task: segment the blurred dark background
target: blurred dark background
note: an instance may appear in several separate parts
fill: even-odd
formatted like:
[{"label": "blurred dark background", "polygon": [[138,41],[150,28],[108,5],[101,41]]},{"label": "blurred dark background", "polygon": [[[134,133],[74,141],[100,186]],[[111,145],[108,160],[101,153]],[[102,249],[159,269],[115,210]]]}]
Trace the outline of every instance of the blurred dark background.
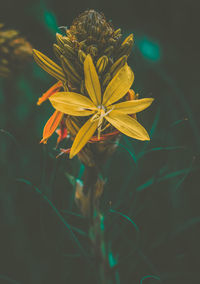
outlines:
[{"label": "blurred dark background", "polygon": [[[17,29],[38,50],[55,59],[52,50],[56,32],[63,32],[61,26],[70,26],[74,18],[86,9],[91,8],[104,13],[116,28],[121,27],[124,37],[131,33],[135,34],[135,43],[129,62],[135,74],[134,90],[142,97],[155,97],[155,102],[152,107],[142,113],[138,118],[150,133],[151,141],[146,143],[136,141],[123,137],[117,151],[105,166],[103,176],[108,179],[101,205],[106,217],[106,236],[118,261],[119,283],[171,284],[188,283],[193,284],[200,283],[199,266],[200,213],[199,172],[200,161],[199,152],[200,148],[199,111],[200,100],[199,75],[199,1],[179,0],[98,1],[30,0],[7,0],[1,2],[0,21],[7,28]],[[55,158],[58,151],[54,149],[56,134],[45,146],[39,145],[43,127],[53,110],[47,103],[39,107],[35,106],[38,98],[56,81],[32,62],[10,79],[0,79],[0,231],[0,283],[30,284],[69,283],[97,283],[95,275],[85,257],[81,254],[64,221],[71,225],[73,230],[84,249],[88,251],[87,222],[81,218],[73,200],[74,189],[68,177],[81,177],[83,168],[77,159],[69,161],[67,157]]]}]

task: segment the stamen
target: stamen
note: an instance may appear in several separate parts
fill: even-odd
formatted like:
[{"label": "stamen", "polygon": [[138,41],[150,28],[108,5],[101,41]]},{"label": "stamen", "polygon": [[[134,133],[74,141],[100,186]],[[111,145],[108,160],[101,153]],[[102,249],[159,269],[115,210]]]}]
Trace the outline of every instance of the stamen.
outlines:
[{"label": "stamen", "polygon": [[91,119],[91,121],[95,121],[99,119],[99,113],[96,113]]},{"label": "stamen", "polygon": [[112,108],[108,111],[104,114],[107,115],[114,109],[114,106],[112,106]]},{"label": "stamen", "polygon": [[100,131],[102,132],[106,130],[110,125],[110,123],[109,123]]},{"label": "stamen", "polygon": [[114,108],[114,106],[108,111],[106,113],[106,108],[102,105],[100,105],[97,107],[99,111],[91,118],[91,122],[92,121],[100,120],[98,122],[98,127],[97,129],[98,133],[97,138],[98,136],[98,140],[100,140],[101,131],[102,133],[109,125],[109,124],[102,129],[103,118],[111,112]]}]

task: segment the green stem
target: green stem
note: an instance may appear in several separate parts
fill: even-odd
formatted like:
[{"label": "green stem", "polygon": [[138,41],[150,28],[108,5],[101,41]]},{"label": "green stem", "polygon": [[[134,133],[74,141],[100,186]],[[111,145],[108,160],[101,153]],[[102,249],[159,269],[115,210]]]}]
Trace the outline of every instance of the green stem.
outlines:
[{"label": "green stem", "polygon": [[84,178],[83,193],[89,197],[88,209],[89,215],[88,213],[89,221],[89,237],[91,242],[91,246],[92,252],[95,262],[98,273],[99,284],[115,284],[114,278],[113,271],[109,263],[109,255],[108,247],[105,241],[104,218],[100,211],[99,204],[100,200],[100,196],[97,196],[99,192],[103,192],[103,181],[99,177],[98,173],[98,169],[93,167],[93,168],[85,168]]}]

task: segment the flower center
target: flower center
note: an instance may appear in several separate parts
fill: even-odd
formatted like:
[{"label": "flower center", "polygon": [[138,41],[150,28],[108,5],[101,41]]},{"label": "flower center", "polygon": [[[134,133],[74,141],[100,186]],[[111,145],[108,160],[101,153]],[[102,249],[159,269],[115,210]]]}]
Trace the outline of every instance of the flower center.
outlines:
[{"label": "flower center", "polygon": [[103,120],[105,116],[109,114],[113,109],[115,107],[111,108],[108,112],[106,108],[106,107],[102,105],[98,105],[97,108],[98,109],[96,114],[92,117],[91,121],[93,121],[98,120],[98,124],[97,128],[98,134],[98,139],[100,140],[101,131],[102,133],[108,126],[108,125],[103,128],[105,129],[102,129]]},{"label": "flower center", "polygon": [[98,107],[98,114],[100,114],[100,116],[104,116],[104,115],[106,112],[106,108],[102,105],[98,105],[97,109]]}]

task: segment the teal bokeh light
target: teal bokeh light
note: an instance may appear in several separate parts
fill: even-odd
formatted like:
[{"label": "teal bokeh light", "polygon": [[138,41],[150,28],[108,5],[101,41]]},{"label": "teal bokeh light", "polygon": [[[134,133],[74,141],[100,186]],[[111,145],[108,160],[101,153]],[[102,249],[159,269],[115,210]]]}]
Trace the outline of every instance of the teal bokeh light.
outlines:
[{"label": "teal bokeh light", "polygon": [[30,13],[49,31],[54,37],[55,35],[55,33],[59,31],[59,29],[57,23],[57,19],[55,13],[50,10],[49,9],[47,4],[46,1],[42,0],[38,1],[40,2],[36,2],[31,6]]},{"label": "teal bokeh light", "polygon": [[53,33],[59,32],[58,31],[58,27],[56,18],[54,14],[55,13],[50,12],[52,11],[44,10],[44,22],[47,28]]},{"label": "teal bokeh light", "polygon": [[161,58],[161,50],[159,44],[155,42],[147,37],[144,37],[138,40],[138,45],[139,49],[143,56],[147,59],[155,62],[160,60]]}]

